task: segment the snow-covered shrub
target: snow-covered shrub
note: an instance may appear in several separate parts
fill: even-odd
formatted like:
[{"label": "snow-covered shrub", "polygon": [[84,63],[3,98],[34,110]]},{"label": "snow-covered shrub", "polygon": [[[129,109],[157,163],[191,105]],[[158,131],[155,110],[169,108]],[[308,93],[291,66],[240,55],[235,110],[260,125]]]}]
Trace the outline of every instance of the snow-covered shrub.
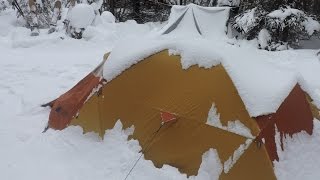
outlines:
[{"label": "snow-covered shrub", "polygon": [[273,47],[262,47],[260,48],[272,50],[278,49],[279,44],[287,47],[289,45],[295,47],[299,45],[299,40],[311,38],[309,37],[314,34],[314,32],[320,31],[320,24],[312,17],[303,12],[303,11],[285,6],[273,11],[269,12],[265,10],[262,6],[260,6],[250,9],[239,14],[232,19],[233,27],[237,30],[243,34],[244,38],[248,39],[252,39],[256,38],[260,41],[261,37],[265,31],[261,30],[266,29],[271,36],[271,42],[273,42]]},{"label": "snow-covered shrub", "polygon": [[[24,18],[23,18],[26,22],[26,26],[28,27],[31,25],[35,25],[39,27],[40,28],[48,28],[50,25],[51,20],[52,16],[52,12],[53,6],[54,1],[38,1],[40,0],[35,1],[36,11],[36,17],[31,13],[28,0],[17,0],[17,2],[19,5],[24,16]],[[22,17],[21,13],[17,10],[17,16],[18,18]],[[14,9],[16,9],[15,6]]]},{"label": "snow-covered shrub", "polygon": [[0,12],[8,8],[9,6],[9,4],[7,0],[0,0]]},{"label": "snow-covered shrub", "polygon": [[266,26],[275,36],[275,41],[281,40],[279,41],[289,42],[290,45],[298,45],[298,43],[300,39],[304,39],[308,36],[307,32],[303,23],[307,20],[307,18],[306,14],[302,11],[288,7],[285,7],[271,12],[266,16],[266,20],[265,22]]},{"label": "snow-covered shrub", "polygon": [[232,21],[233,21],[233,27],[237,30],[243,34],[244,34],[247,39],[251,39],[255,38],[262,28],[263,28],[264,18],[267,13],[266,11],[259,7],[255,7],[257,8],[250,9],[234,17]]}]

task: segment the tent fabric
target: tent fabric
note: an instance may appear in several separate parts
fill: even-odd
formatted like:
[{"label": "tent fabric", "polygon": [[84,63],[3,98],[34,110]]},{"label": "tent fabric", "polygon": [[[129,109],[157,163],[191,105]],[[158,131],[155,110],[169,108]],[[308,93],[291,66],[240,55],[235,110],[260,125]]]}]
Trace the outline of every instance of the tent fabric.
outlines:
[{"label": "tent fabric", "polygon": [[[94,95],[84,106],[80,111],[78,117],[73,120],[73,124],[78,124],[86,128],[85,131],[94,131],[99,133],[102,137],[105,130],[112,128],[119,118],[124,125],[124,128],[134,125],[135,129],[133,137],[138,140],[143,149],[148,146],[152,135],[161,125],[162,120],[161,112],[170,112],[176,116],[176,120],[172,122],[166,123],[152,143],[149,150],[145,154],[146,158],[152,160],[157,167],[167,164],[177,167],[182,172],[192,175],[197,174],[201,161],[201,155],[210,148],[216,148],[222,162],[227,161],[234,152],[240,145],[244,144],[247,138],[206,124],[208,113],[213,102],[214,102],[220,114],[220,120],[224,126],[230,121],[239,120],[249,128],[252,134],[257,135],[260,131],[258,126],[254,119],[250,118],[229,76],[221,65],[208,69],[201,68],[194,66],[186,70],[181,69],[180,56],[169,56],[167,50],[147,58],[149,59],[141,62],[133,66],[115,79],[102,87],[100,96]],[[272,174],[272,165],[269,163],[262,163],[261,167]],[[244,163],[241,168],[246,169],[246,163]],[[260,150],[266,154],[265,148]],[[243,174],[243,177],[249,177],[249,175]]]},{"label": "tent fabric", "polygon": [[90,73],[83,79],[79,82],[71,89],[67,92],[55,100],[45,105],[49,105],[52,109],[49,116],[49,120],[48,124],[50,128],[61,130],[68,126],[71,122],[72,119],[76,117],[78,112],[82,107],[85,102],[94,90],[96,88],[103,83],[103,79],[101,78],[102,74],[102,68],[106,58],[97,66],[97,68]]},{"label": "tent fabric", "polygon": [[161,35],[180,36],[205,37],[224,37],[226,33],[227,29],[227,25],[226,23],[229,18],[230,7],[202,7],[194,4],[190,4],[186,6],[173,6],[168,22],[168,23],[160,32]]},{"label": "tent fabric", "polygon": [[298,84],[296,85],[289,95],[284,101],[277,111],[276,113],[264,116],[257,117],[256,120],[262,130],[262,131],[259,135],[258,140],[262,141],[263,138],[268,151],[269,156],[271,160],[280,160],[277,154],[277,150],[275,138],[276,128],[280,134],[282,150],[283,148],[282,139],[287,135],[291,136],[296,133],[304,131],[311,135],[313,131],[313,116],[308,102],[306,98],[305,94]]}]

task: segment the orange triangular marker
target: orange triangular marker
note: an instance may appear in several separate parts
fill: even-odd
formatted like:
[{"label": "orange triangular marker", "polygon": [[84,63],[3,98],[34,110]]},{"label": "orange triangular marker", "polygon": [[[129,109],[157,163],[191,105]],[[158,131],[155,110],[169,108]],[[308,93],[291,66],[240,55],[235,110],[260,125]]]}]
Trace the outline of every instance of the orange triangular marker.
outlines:
[{"label": "orange triangular marker", "polygon": [[177,118],[178,117],[174,114],[167,112],[161,112],[160,115],[161,113],[161,118],[163,123],[165,123],[176,120]]}]

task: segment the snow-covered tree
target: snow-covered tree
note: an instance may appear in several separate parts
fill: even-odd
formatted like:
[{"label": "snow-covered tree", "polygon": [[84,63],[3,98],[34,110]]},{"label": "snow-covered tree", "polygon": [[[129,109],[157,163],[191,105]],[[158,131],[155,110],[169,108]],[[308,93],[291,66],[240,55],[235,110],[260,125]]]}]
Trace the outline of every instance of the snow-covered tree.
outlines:
[{"label": "snow-covered tree", "polygon": [[[275,50],[278,44],[284,45],[288,44],[293,47],[299,45],[299,40],[303,39],[307,39],[314,34],[314,32],[320,31],[320,24],[315,20],[314,16],[312,16],[299,9],[293,8],[287,5],[285,6],[281,4],[289,2],[285,0],[281,1],[277,0],[271,0],[271,2],[262,1],[255,1],[250,4],[245,4],[249,2],[247,0],[241,7],[240,13],[232,19],[233,27],[243,34],[244,38],[249,39],[259,38],[258,37],[262,29],[266,29],[271,36],[271,40],[269,43],[270,47],[266,49]],[[275,4],[280,4],[283,6],[275,6]],[[243,8],[249,8],[244,11]],[[254,6],[253,9],[249,7]]]}]

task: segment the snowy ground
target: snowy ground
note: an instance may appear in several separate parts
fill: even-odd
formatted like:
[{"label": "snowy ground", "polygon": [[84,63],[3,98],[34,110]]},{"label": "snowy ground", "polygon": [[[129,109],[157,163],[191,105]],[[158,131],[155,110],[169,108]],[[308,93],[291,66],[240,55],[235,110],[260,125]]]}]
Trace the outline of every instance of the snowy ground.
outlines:
[{"label": "snowy ground", "polygon": [[[61,32],[47,35],[44,29],[39,37],[29,37],[29,30],[20,26],[16,20],[14,12],[10,10],[0,13],[0,130],[0,179],[7,180],[34,179],[52,179],[71,180],[92,179],[96,180],[105,179],[123,180],[134,162],[139,156],[140,147],[137,141],[131,140],[127,142],[128,131],[121,131],[121,124],[117,124],[116,128],[106,133],[104,141],[100,140],[97,135],[91,133],[83,135],[80,127],[70,127],[62,131],[56,131],[50,130],[46,133],[41,133],[47,122],[49,112],[49,108],[41,108],[39,105],[53,99],[70,88],[96,66],[101,60],[104,53],[111,50],[115,42],[122,38],[130,36],[142,36],[160,26],[155,24],[138,25],[133,22],[122,23],[115,25],[102,25],[98,27],[92,27],[84,40],[76,40],[68,38]],[[280,153],[280,162],[275,163],[275,172],[279,179],[303,179],[307,180],[320,179],[320,123],[315,121],[314,135],[310,136],[302,133],[293,138],[286,141],[287,152]],[[161,169],[154,168],[152,162],[141,159],[129,179],[186,179],[185,175],[181,174],[173,167],[165,166]],[[314,52],[306,51],[307,57]],[[204,174],[197,179],[206,179]],[[95,37],[94,33],[100,35]]]}]

